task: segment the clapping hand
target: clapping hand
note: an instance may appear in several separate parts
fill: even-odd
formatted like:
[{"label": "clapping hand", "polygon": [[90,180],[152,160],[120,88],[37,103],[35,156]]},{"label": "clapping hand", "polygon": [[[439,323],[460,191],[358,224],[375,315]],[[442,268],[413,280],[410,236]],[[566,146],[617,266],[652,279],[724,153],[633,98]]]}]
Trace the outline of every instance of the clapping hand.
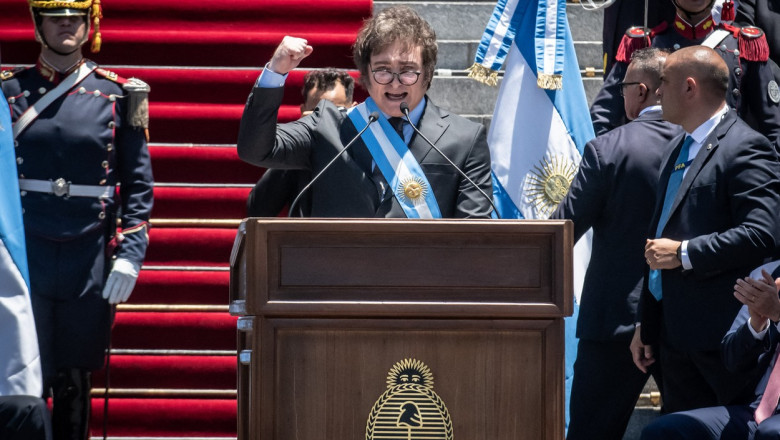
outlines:
[{"label": "clapping hand", "polygon": [[780,320],[780,299],[778,296],[778,287],[780,284],[780,278],[773,280],[771,276],[766,270],[762,270],[762,276],[759,280],[748,277],[742,279],[738,279],[734,288],[734,296],[743,304],[747,306],[751,317],[751,324],[756,331],[762,331],[768,325],[768,321],[776,321]]}]

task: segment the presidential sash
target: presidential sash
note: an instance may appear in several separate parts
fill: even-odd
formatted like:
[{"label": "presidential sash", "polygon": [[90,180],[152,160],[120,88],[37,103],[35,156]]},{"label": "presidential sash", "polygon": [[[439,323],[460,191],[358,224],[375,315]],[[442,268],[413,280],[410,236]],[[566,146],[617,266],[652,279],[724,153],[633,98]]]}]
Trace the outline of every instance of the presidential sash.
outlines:
[{"label": "presidential sash", "polygon": [[441,213],[430,185],[421,167],[401,137],[395,131],[387,119],[382,114],[372,99],[368,98],[364,103],[350,109],[348,115],[357,130],[362,130],[368,123],[369,114],[374,111],[378,112],[380,117],[361,137],[377,166],[387,181],[392,191],[408,218],[442,218]]}]

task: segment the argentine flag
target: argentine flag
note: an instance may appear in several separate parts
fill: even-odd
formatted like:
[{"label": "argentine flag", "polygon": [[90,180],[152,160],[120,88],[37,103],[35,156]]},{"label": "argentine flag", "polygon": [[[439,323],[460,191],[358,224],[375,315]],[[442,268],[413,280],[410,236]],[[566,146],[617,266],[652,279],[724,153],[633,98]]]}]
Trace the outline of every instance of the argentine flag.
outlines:
[{"label": "argentine flag", "polygon": [[[10,114],[8,105],[0,105],[0,396],[19,395],[41,396],[42,392],[42,378],[38,344],[29,293],[29,279],[23,226]],[[0,101],[5,104],[6,100],[0,89]]]},{"label": "argentine flag", "polygon": [[[488,136],[492,162],[495,204],[502,218],[547,219],[565,195],[578,167],[585,144],[594,137],[582,80],[567,20],[565,0],[499,0],[484,34],[470,76],[487,84],[496,84],[498,71],[505,62],[505,71]],[[566,318],[566,418],[568,426],[568,405],[577,347],[575,332],[579,298],[585,273],[590,256],[590,232],[576,244],[574,251],[574,272],[575,300],[573,317]]]}]

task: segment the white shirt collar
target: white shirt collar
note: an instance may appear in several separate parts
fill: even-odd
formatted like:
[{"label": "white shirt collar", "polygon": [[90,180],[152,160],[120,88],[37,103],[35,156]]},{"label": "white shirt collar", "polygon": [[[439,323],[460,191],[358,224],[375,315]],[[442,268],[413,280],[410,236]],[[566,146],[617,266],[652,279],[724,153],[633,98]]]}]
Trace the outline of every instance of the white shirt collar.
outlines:
[{"label": "white shirt collar", "polygon": [[704,142],[709,135],[729,110],[728,106],[724,104],[724,106],[710,118],[699,126],[693,132],[688,134],[693,138],[696,143],[700,144]]}]

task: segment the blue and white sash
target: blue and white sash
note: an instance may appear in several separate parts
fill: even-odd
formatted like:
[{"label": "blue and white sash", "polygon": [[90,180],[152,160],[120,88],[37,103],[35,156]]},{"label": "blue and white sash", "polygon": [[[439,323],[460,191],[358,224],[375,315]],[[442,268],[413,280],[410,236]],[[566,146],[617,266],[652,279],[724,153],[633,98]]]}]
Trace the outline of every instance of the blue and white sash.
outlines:
[{"label": "blue and white sash", "polygon": [[442,218],[441,213],[431,187],[419,164],[405,143],[382,114],[372,99],[368,98],[364,103],[350,109],[348,115],[357,130],[362,130],[368,123],[368,117],[371,112],[376,111],[380,114],[378,121],[362,134],[361,138],[371,154],[377,166],[389,184],[394,195],[404,210],[408,218]]}]

